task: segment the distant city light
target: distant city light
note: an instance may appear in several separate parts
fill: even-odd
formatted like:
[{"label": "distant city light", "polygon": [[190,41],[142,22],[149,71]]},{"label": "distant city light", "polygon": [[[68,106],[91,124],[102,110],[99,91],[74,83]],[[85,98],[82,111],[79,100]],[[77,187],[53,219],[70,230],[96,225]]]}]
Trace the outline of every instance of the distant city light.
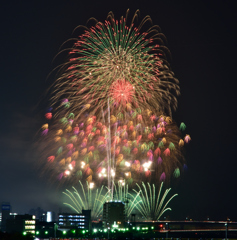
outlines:
[{"label": "distant city light", "polygon": [[48,222],[52,222],[52,212],[48,211],[47,213],[47,217],[46,221]]}]

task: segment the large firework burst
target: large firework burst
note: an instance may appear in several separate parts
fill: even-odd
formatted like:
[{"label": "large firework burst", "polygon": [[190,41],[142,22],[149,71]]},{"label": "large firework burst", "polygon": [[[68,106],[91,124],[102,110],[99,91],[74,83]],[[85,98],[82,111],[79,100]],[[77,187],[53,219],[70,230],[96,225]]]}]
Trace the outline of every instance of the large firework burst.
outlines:
[{"label": "large firework burst", "polygon": [[[169,52],[164,43],[165,38],[158,26],[152,25],[150,17],[146,16],[140,23],[136,25],[136,20],[139,12],[137,9],[131,21],[128,20],[128,10],[125,17],[121,16],[120,20],[116,20],[112,12],[108,13],[107,20],[103,23],[93,18],[94,24],[90,27],[84,27],[84,32],[78,36],[69,52],[69,56],[68,61],[60,66],[59,75],[53,87],[53,95],[52,100],[54,104],[65,98],[69,99],[72,107],[72,111],[78,116],[89,108],[91,113],[99,117],[101,113],[101,109],[107,108],[108,99],[110,106],[119,108],[121,112],[125,104],[130,103],[132,107],[148,108],[153,111],[166,112],[171,115],[171,108],[176,109],[177,105],[176,97],[179,93],[178,81],[174,76],[167,59]],[[151,27],[147,27],[149,23]]]},{"label": "large firework burst", "polygon": [[[104,184],[108,179],[110,183],[118,180],[125,179],[126,183],[145,181],[165,181],[165,179],[169,179],[172,174],[178,178],[183,167],[184,161],[182,153],[182,147],[184,143],[189,141],[190,137],[187,134],[182,140],[180,131],[171,118],[163,115],[155,114],[148,109],[142,110],[138,108],[133,110],[129,107],[126,107],[127,111],[119,112],[115,111],[103,112],[103,121],[98,121],[96,116],[89,113],[82,114],[80,118],[76,119],[73,113],[65,115],[62,111],[62,116],[50,125],[46,124],[42,125],[43,142],[45,142],[44,154],[48,160],[46,166],[46,170],[50,170],[52,176],[52,171],[56,174],[59,180],[76,182],[80,179],[84,179],[89,182],[96,180],[97,183]],[[62,107],[70,108],[70,103],[64,99]],[[45,116],[51,118],[52,114],[48,112]],[[180,128],[184,129],[184,124],[182,123]]]},{"label": "large firework burst", "polygon": [[68,51],[68,61],[59,66],[57,78],[52,87],[52,104],[54,108],[54,115],[50,108],[45,115],[49,123],[42,125],[43,144],[44,142],[43,152],[46,160],[45,169],[50,171],[50,176],[63,182],[75,182],[84,180],[89,184],[95,181],[97,185],[106,185],[113,199],[115,188],[113,182],[122,180],[131,187],[142,181],[154,183],[169,181],[171,177],[178,178],[184,165],[184,160],[181,147],[191,139],[188,134],[182,139],[180,131],[186,128],[182,122],[180,130],[172,120],[171,115],[171,109],[176,109],[177,105],[176,97],[179,93],[178,81],[174,76],[167,59],[169,52],[164,43],[165,38],[158,26],[152,26],[150,16],[145,17],[140,24],[136,24],[139,11],[136,11],[131,21],[128,20],[128,10],[126,16],[117,21],[111,11],[108,15],[104,24],[94,19],[91,27],[84,27],[84,31],[75,39],[72,47]]}]

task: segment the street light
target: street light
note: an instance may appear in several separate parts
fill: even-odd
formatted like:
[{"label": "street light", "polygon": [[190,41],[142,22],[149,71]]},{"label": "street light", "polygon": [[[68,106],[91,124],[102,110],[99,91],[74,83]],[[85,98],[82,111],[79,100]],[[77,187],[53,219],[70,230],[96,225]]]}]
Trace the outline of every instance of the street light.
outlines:
[{"label": "street light", "polygon": [[228,223],[226,221],[225,226],[226,226],[225,239],[227,240],[228,227]]},{"label": "street light", "polygon": [[169,227],[168,223],[166,223],[166,239],[168,239],[168,233]]}]

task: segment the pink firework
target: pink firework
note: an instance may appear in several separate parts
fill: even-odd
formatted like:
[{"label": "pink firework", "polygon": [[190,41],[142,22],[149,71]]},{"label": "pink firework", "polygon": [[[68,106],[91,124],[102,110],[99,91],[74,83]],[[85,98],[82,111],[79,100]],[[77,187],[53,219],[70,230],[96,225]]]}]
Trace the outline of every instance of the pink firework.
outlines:
[{"label": "pink firework", "polygon": [[135,91],[133,85],[129,82],[124,79],[120,80],[118,80],[113,83],[110,89],[110,96],[111,98],[115,103],[124,104],[130,103],[132,101]]}]

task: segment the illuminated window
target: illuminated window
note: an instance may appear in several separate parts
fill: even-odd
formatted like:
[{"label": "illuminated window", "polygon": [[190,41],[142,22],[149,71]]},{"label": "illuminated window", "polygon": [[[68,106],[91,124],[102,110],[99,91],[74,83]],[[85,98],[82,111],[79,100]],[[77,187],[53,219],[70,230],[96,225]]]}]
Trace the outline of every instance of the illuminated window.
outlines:
[{"label": "illuminated window", "polygon": [[35,225],[27,225],[26,224],[25,229],[35,229]]},{"label": "illuminated window", "polygon": [[[31,231],[27,231],[27,233],[30,233],[35,234],[35,231],[33,230]],[[25,231],[23,234],[26,235],[26,233]],[[24,233],[25,233],[25,234],[24,234]]]},{"label": "illuminated window", "polygon": [[35,220],[25,220],[25,224],[35,224]]}]

